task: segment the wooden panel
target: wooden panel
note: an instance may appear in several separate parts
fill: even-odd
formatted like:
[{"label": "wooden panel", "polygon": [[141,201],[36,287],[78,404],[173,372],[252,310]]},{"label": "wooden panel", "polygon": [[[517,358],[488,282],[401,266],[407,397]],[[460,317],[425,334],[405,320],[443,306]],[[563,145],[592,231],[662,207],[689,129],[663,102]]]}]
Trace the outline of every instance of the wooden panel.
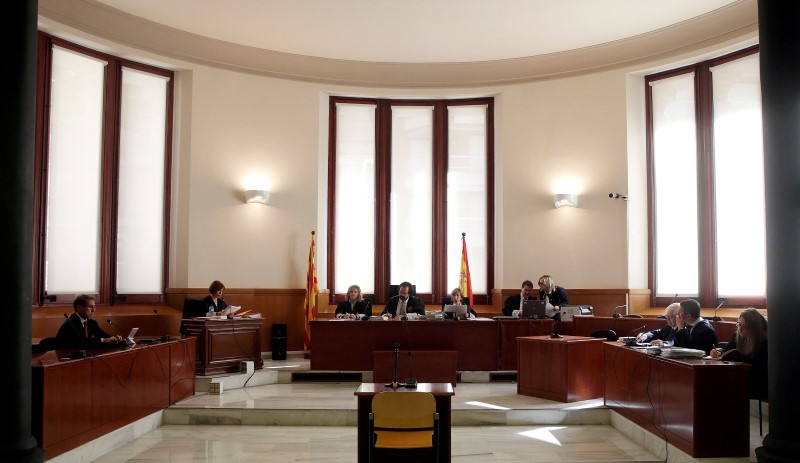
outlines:
[{"label": "wooden panel", "polygon": [[174,404],[195,394],[195,385],[196,337],[188,337],[183,339],[183,342],[170,344],[170,383],[169,398],[170,404]]},{"label": "wooden panel", "polygon": [[553,320],[500,320],[500,343],[499,348],[501,361],[500,364],[500,370],[517,370],[517,354],[518,350],[517,341],[517,337],[547,335],[551,333]]},{"label": "wooden panel", "polygon": [[519,360],[518,385],[518,393],[563,402],[571,402],[603,397],[603,339],[568,336],[552,339],[548,336],[518,337]]},{"label": "wooden panel", "polygon": [[196,336],[197,350],[195,369],[198,375],[209,375],[239,371],[241,361],[253,361],[256,369],[263,368],[260,343],[263,320],[237,318],[232,320],[224,319],[185,319],[184,323],[188,336]]},{"label": "wooden panel", "polygon": [[[34,355],[32,359],[32,430],[39,444],[45,451],[45,458],[50,459],[168,406],[172,381],[170,374],[170,350],[183,350],[182,344],[193,344],[193,339],[135,346],[89,350],[86,358],[69,360],[66,356],[70,351],[51,351]],[[180,380],[186,390],[194,391],[194,375],[187,375]]]},{"label": "wooden panel", "polygon": [[749,365],[728,363],[712,360],[686,360],[664,359],[613,343],[604,343],[605,373],[605,403],[610,408],[656,435],[665,437],[669,442],[695,458],[747,457],[749,453],[749,414],[748,383]]},{"label": "wooden panel", "polygon": [[455,331],[454,336],[454,348],[459,353],[458,360],[458,371],[493,371],[498,369],[500,360],[499,347],[500,325],[494,321],[459,321],[454,324]]},{"label": "wooden panel", "polygon": [[[457,374],[456,370],[458,353],[454,351],[439,350],[435,351],[417,350],[412,351],[401,350],[398,355],[398,361],[397,380],[402,383],[408,377],[415,378],[417,382],[434,383],[451,383],[455,388],[457,380]],[[373,381],[381,383],[391,383],[393,379],[395,358],[394,351],[373,351]]]}]

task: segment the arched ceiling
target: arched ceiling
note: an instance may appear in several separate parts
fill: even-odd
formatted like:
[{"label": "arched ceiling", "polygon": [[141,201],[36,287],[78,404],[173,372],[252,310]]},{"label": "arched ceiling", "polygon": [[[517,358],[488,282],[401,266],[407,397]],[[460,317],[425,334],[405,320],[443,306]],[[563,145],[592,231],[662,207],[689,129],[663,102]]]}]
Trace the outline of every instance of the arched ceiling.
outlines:
[{"label": "arched ceiling", "polygon": [[39,0],[40,29],[58,35],[63,25],[99,38],[173,58],[242,71],[285,78],[355,85],[412,87],[490,85],[526,81],[593,71],[722,41],[730,37],[757,30],[757,0],[497,0],[291,0]]}]

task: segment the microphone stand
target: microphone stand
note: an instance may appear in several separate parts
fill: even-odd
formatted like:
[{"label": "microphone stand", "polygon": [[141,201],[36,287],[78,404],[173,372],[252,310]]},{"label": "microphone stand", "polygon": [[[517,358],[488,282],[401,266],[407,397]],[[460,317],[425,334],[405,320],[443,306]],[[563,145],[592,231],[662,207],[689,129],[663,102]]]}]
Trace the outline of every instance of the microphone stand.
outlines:
[{"label": "microphone stand", "polygon": [[720,307],[725,303],[727,303],[727,298],[723,298],[722,300],[721,298],[719,305],[715,308],[714,315],[711,319],[711,320],[716,322],[721,321],[722,321],[722,318],[717,316],[717,312]]},{"label": "microphone stand", "polygon": [[[154,307],[153,311],[157,316],[161,322],[165,327],[167,329],[167,333],[169,332],[169,327],[158,312]],[[171,338],[169,334],[165,334],[165,335],[160,338],[161,341],[169,341]]]},{"label": "microphone stand", "polygon": [[557,318],[554,322],[553,327],[550,337],[552,339],[563,338],[563,336],[557,333],[556,329],[561,320],[561,319],[566,312],[560,312],[558,315],[558,320]]},{"label": "microphone stand", "polygon": [[[629,332],[627,336],[625,336],[626,338],[630,337],[633,333],[643,328],[646,328],[646,324],[643,325],[634,329]],[[635,338],[631,341],[632,340],[627,340],[623,343],[627,346],[634,346],[636,343],[636,338],[634,337]]]},{"label": "microphone stand", "polygon": [[399,387],[399,384],[397,380],[398,361],[399,353],[399,347],[400,347],[399,343],[394,343],[394,359],[393,380],[391,383],[385,384],[385,387],[391,387],[395,389]]}]

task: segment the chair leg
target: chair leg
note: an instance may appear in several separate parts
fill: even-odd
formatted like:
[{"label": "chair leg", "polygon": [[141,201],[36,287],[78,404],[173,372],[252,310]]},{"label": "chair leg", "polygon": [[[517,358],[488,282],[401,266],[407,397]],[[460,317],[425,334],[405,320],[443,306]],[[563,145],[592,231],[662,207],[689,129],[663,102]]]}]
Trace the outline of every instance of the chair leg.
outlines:
[{"label": "chair leg", "polygon": [[759,428],[760,436],[763,436],[763,429],[762,408],[762,401],[758,399],[759,424]]}]

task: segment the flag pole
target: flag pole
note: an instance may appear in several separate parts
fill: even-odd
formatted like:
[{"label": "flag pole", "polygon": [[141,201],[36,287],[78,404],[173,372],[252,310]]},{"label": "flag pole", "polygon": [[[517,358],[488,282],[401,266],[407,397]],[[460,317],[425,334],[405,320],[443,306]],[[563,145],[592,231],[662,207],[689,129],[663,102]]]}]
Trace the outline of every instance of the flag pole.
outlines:
[{"label": "flag pole", "polygon": [[311,339],[310,326],[310,321],[316,320],[317,316],[316,298],[319,291],[315,261],[315,231],[312,230],[306,281],[306,288],[304,304],[304,358],[310,358]]}]

